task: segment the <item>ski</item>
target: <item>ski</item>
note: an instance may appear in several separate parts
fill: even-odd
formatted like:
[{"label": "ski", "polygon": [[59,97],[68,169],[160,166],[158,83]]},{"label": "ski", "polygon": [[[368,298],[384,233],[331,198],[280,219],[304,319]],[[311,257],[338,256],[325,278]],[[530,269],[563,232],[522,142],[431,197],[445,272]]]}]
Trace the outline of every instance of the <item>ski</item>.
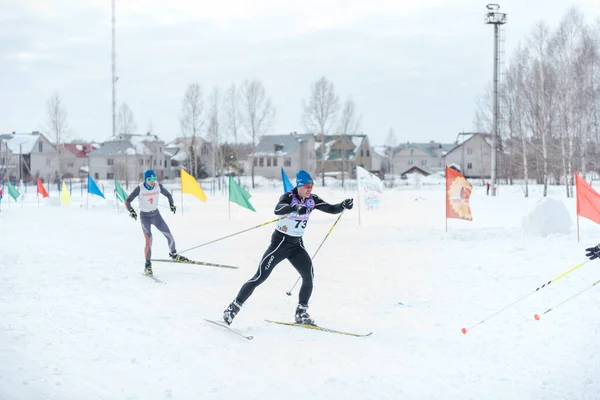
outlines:
[{"label": "ski", "polygon": [[166,262],[184,264],[191,264],[207,266],[222,268],[237,269],[239,268],[237,266],[233,266],[221,264],[212,263],[199,261],[195,261],[191,260],[187,261],[177,261],[170,259],[153,259],[150,261],[157,262]]},{"label": "ski", "polygon": [[294,322],[289,322],[275,321],[266,319],[265,321],[271,323],[283,325],[299,327],[326,332],[344,335],[348,336],[361,337],[367,337],[372,335],[372,331],[366,334],[362,334],[343,331],[332,329],[314,325],[299,324]]},{"label": "ski", "polygon": [[228,330],[234,333],[239,336],[244,338],[248,340],[252,340],[254,336],[247,336],[230,327],[230,326],[223,322],[206,319],[203,319],[207,322],[214,325],[219,326]]},{"label": "ski", "polygon": [[142,273],[140,274],[151,279],[158,283],[164,283],[162,284],[167,283],[157,278],[153,275],[148,275],[144,273]]}]

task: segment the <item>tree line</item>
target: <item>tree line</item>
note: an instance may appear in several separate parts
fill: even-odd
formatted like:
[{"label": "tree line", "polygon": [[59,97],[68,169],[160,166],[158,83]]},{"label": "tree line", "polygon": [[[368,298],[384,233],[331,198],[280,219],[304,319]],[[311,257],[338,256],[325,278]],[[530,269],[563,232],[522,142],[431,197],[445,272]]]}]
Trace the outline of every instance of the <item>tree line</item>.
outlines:
[{"label": "tree line", "polygon": [[[522,181],[525,197],[529,194],[529,181],[543,185],[543,193],[546,197],[549,184],[564,184],[567,197],[573,197],[574,171],[597,178],[600,173],[600,18],[588,24],[579,8],[573,7],[566,12],[556,28],[552,29],[544,22],[537,23],[524,41],[520,42],[511,55],[501,80],[501,89],[499,93],[499,127],[498,132],[500,136],[498,176],[510,185],[516,180]],[[475,114],[474,123],[477,130],[491,132],[492,122],[492,94],[489,88],[480,99]]]}]

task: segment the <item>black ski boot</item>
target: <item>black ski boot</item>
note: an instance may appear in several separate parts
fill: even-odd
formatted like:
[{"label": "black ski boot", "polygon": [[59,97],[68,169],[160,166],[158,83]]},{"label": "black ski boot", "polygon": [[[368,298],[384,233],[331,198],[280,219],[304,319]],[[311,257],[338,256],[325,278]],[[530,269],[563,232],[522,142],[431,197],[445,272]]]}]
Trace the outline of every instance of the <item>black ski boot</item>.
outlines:
[{"label": "black ski boot", "polygon": [[295,315],[295,321],[297,324],[312,325],[316,325],[314,321],[310,316],[307,311],[308,310],[308,306],[302,305],[301,304],[297,306],[297,307]]},{"label": "black ski boot", "polygon": [[151,261],[146,261],[145,265],[144,274],[147,275],[153,275],[153,273],[151,265]]},{"label": "black ski boot", "polygon": [[169,255],[173,260],[177,262],[186,263],[190,261],[189,259],[174,252],[175,253],[169,253]]},{"label": "black ski boot", "polygon": [[228,325],[230,325],[237,314],[240,311],[241,305],[239,304],[234,300],[227,308],[223,313],[223,318],[224,322]]}]

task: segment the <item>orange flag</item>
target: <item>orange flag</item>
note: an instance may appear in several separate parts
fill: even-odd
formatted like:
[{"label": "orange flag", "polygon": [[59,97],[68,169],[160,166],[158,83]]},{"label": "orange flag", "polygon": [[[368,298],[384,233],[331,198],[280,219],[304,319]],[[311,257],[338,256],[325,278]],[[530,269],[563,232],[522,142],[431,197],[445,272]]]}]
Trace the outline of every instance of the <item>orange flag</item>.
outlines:
[{"label": "orange flag", "polygon": [[600,224],[600,195],[583,179],[575,172],[576,194],[576,207],[577,215],[591,220],[599,224]]},{"label": "orange flag", "polygon": [[40,178],[37,178],[37,192],[43,196],[43,198],[46,198],[50,196],[48,194],[42,183]]},{"label": "orange flag", "polygon": [[454,169],[446,166],[446,218],[451,218],[462,219],[472,221],[472,216],[469,204],[469,200],[472,190],[472,186],[464,177],[461,173]]}]

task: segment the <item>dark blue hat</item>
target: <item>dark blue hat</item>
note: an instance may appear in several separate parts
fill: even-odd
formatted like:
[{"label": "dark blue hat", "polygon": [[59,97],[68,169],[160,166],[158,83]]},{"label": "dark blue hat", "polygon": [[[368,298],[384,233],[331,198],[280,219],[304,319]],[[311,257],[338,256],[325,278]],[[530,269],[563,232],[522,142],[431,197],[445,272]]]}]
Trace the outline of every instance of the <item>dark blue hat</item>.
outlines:
[{"label": "dark blue hat", "polygon": [[300,187],[306,185],[310,185],[314,184],[312,178],[309,173],[303,170],[299,170],[296,176],[296,187]]},{"label": "dark blue hat", "polygon": [[144,171],[144,180],[145,180],[149,177],[156,177],[155,171],[151,169]]}]

